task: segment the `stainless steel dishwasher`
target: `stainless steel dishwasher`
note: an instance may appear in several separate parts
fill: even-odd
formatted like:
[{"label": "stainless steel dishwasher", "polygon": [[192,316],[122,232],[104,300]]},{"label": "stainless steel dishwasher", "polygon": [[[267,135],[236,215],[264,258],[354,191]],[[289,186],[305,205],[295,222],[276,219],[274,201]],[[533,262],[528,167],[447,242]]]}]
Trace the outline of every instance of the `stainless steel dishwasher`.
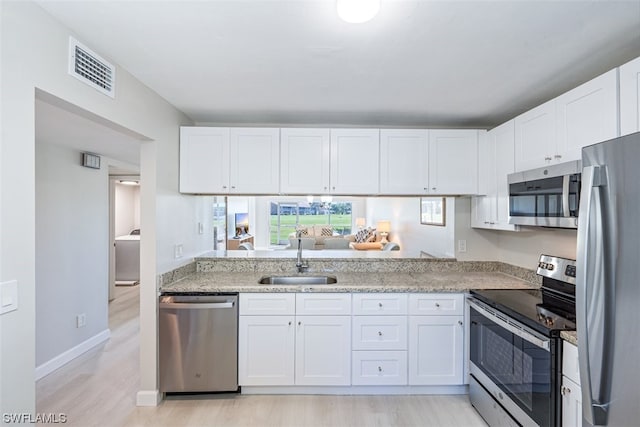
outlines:
[{"label": "stainless steel dishwasher", "polygon": [[238,294],[218,294],[214,295],[164,295],[159,298],[159,350],[160,392],[218,392],[225,391],[234,392],[238,390],[237,369],[238,325]]}]

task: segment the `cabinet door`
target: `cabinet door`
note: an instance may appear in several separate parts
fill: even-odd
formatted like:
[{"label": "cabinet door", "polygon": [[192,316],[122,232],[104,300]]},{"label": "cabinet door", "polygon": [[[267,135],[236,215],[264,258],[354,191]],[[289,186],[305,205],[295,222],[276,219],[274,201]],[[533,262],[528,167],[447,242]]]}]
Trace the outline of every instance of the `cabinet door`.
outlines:
[{"label": "cabinet door", "polygon": [[544,166],[552,161],[555,153],[556,145],[556,105],[555,100],[551,100],[515,118],[515,170],[520,171]]},{"label": "cabinet door", "polygon": [[414,129],[416,130],[380,130],[380,194],[403,195],[428,194],[428,130]]},{"label": "cabinet door", "polygon": [[450,195],[477,194],[478,190],[478,130],[429,130],[429,194],[435,195],[439,194]]},{"label": "cabinet door", "polygon": [[324,194],[329,193],[330,129],[309,129],[283,128],[281,132],[281,173],[280,171],[281,192],[287,194]]},{"label": "cabinet door", "polygon": [[621,135],[626,135],[640,131],[640,57],[623,65],[619,68],[620,84],[620,119]]},{"label": "cabinet door", "polygon": [[452,385],[463,384],[463,361],[464,357],[463,346],[464,335],[463,316],[409,316],[409,385]]},{"label": "cabinet door", "polygon": [[495,128],[479,139],[478,168],[478,194],[483,195],[478,197],[473,197],[471,203],[471,227],[476,228],[492,228],[495,221],[496,191],[496,169],[495,146]]},{"label": "cabinet door", "polygon": [[351,316],[296,316],[296,324],[295,381],[296,385],[351,385]]},{"label": "cabinet door", "polygon": [[245,194],[279,194],[279,128],[232,128],[230,132],[230,192]]},{"label": "cabinet door", "polygon": [[581,427],[582,425],[582,413],[581,390],[580,386],[575,383],[565,376],[563,376],[562,389],[561,387],[562,401],[562,426]]},{"label": "cabinet door", "polygon": [[617,70],[614,69],[556,98],[558,123],[558,146],[554,156],[554,161],[562,162],[581,159],[581,151],[582,147],[617,137],[617,109],[618,105],[617,90]]},{"label": "cabinet door", "polygon": [[238,369],[239,385],[294,385],[294,365],[295,333],[294,316],[239,316]]},{"label": "cabinet door", "polygon": [[335,194],[345,194],[349,195],[366,194],[377,194],[379,190],[379,129],[331,129],[330,168],[330,193]]},{"label": "cabinet door", "polygon": [[181,193],[206,194],[223,194],[229,192],[229,138],[230,132],[228,128],[199,127],[180,127],[180,178],[179,185]]},{"label": "cabinet door", "polygon": [[492,130],[493,136],[495,159],[495,199],[494,212],[492,216],[495,223],[495,227],[504,230],[516,230],[520,227],[508,223],[509,213],[509,192],[507,176],[515,171],[514,163],[515,135],[515,126],[514,119]]}]

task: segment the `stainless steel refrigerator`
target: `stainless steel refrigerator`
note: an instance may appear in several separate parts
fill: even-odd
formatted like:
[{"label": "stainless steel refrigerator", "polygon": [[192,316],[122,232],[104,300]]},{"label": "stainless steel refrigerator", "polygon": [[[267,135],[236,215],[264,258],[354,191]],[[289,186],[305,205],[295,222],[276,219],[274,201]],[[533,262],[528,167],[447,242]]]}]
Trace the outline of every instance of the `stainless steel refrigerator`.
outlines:
[{"label": "stainless steel refrigerator", "polygon": [[583,166],[578,231],[577,276],[576,292],[578,343],[583,412],[583,421],[588,425],[631,426],[640,424],[640,132],[583,148],[582,153]]}]

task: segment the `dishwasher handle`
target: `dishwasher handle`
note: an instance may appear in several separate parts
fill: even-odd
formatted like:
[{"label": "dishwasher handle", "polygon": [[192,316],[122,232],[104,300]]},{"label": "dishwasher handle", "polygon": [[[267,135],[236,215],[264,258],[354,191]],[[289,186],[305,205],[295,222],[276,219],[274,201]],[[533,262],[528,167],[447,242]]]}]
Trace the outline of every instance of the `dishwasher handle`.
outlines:
[{"label": "dishwasher handle", "polygon": [[225,301],[227,302],[203,303],[192,302],[188,303],[160,303],[159,306],[160,309],[216,309],[233,308],[236,302],[232,301]]}]

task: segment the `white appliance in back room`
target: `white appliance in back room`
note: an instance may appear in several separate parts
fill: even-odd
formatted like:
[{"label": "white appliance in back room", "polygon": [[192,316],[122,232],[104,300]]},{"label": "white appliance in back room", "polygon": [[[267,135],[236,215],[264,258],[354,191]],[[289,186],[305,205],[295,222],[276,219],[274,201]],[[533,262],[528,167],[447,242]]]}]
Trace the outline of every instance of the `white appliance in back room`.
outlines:
[{"label": "white appliance in back room", "polygon": [[139,188],[138,181],[134,180],[117,180],[115,187],[115,216],[114,220],[115,234],[115,281],[117,286],[130,285],[138,284],[140,279],[140,255]]}]

